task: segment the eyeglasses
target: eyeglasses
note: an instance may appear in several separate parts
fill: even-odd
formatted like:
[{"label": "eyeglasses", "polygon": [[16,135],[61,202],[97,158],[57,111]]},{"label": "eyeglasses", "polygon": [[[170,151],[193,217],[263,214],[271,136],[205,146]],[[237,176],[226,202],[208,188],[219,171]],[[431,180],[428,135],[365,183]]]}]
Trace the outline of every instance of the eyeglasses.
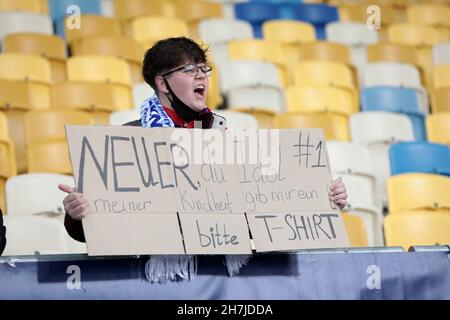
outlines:
[{"label": "eyeglasses", "polygon": [[212,69],[210,66],[204,65],[201,66],[195,65],[190,64],[190,65],[183,66],[168,72],[162,75],[164,77],[175,72],[180,71],[184,72],[185,73],[190,76],[197,76],[200,69],[205,75],[210,76]]}]

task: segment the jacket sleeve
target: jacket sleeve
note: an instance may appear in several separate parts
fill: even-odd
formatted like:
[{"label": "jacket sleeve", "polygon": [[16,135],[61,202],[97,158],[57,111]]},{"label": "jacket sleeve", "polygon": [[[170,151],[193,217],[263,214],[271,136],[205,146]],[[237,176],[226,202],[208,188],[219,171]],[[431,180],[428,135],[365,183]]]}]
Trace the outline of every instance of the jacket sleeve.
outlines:
[{"label": "jacket sleeve", "polygon": [[2,254],[6,245],[6,228],[3,224],[3,215],[1,209],[0,210],[0,255]]},{"label": "jacket sleeve", "polygon": [[75,240],[81,242],[86,242],[82,223],[80,220],[76,220],[72,219],[66,212],[64,221],[64,225],[68,234]]}]

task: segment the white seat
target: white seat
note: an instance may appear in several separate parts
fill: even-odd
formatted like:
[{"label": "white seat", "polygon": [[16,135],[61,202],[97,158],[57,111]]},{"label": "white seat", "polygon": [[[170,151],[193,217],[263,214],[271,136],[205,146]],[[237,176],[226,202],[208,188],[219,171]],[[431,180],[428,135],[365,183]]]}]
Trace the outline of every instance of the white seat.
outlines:
[{"label": "white seat", "polygon": [[232,19],[210,18],[212,19],[205,19],[200,22],[198,28],[200,38],[209,45],[213,60],[220,70],[223,71],[223,65],[229,61],[228,48],[228,43],[233,40],[245,39],[249,39],[253,38],[253,30],[251,25],[248,21]]},{"label": "white seat", "polygon": [[134,120],[140,119],[140,112],[137,110],[126,110],[122,111],[117,111],[113,112],[110,114],[109,123],[110,125],[114,125],[119,126]]},{"label": "white seat", "polygon": [[250,87],[241,87],[230,90],[227,96],[228,98],[228,105],[230,109],[240,110],[245,109],[254,109],[272,112],[273,113],[278,113],[285,112],[284,94],[282,90],[274,87],[258,87],[254,88]]},{"label": "white seat", "polygon": [[400,141],[413,141],[414,139],[412,124],[408,116],[402,114],[387,112],[378,112],[373,111],[369,112],[361,112],[353,114],[350,118],[350,127],[352,139],[353,142],[368,144],[382,142],[390,143]]},{"label": "white seat", "polygon": [[198,28],[200,38],[208,44],[226,43],[233,40],[242,39],[249,39],[253,38],[253,30],[251,25],[248,21],[233,19],[210,18],[212,19],[205,19],[200,22]]},{"label": "white seat", "polygon": [[68,247],[67,236],[64,226],[59,219],[40,216],[19,216],[13,217],[8,214],[5,218],[5,225],[7,229],[7,244],[3,255],[7,256],[20,255],[34,255],[36,251],[42,254],[64,254],[68,252]]},{"label": "white seat", "polygon": [[391,169],[390,171],[389,149],[391,144],[387,142],[381,142],[368,145],[373,171],[375,178],[375,191],[384,207],[387,207],[387,195],[386,182],[390,175]]},{"label": "white seat", "polygon": [[144,101],[145,100],[153,96],[155,93],[153,89],[147,83],[143,82],[144,83],[140,83],[133,86],[132,91],[134,109],[139,110],[140,110],[141,106]]},{"label": "white seat", "polygon": [[224,65],[224,67],[221,71],[220,76],[221,90],[225,95],[232,89],[242,87],[251,87],[255,88],[264,87],[268,87],[281,90],[282,88],[280,77],[277,67],[273,64],[268,62],[254,61],[230,61]]},{"label": "white seat", "polygon": [[372,174],[372,168],[370,162],[370,154],[367,146],[362,144],[339,141],[327,141],[326,145],[328,153],[330,168],[333,173],[342,173],[366,175],[371,176]]},{"label": "white seat", "polygon": [[258,123],[255,117],[250,114],[246,113],[235,111],[214,110],[214,113],[224,117],[227,122],[227,129],[258,129]]},{"label": "white seat", "polygon": [[350,47],[359,47],[366,46],[378,42],[378,31],[367,28],[366,24],[357,22],[332,22],[327,24],[325,28],[326,36],[327,40],[330,41],[340,43],[346,45]]},{"label": "white seat", "polygon": [[426,89],[421,85],[420,74],[416,67],[412,65],[403,63],[381,62],[376,62],[374,63],[369,63],[365,66],[362,85],[364,87],[384,86],[403,87],[414,89],[418,93],[421,110],[427,114],[429,113],[429,106],[428,97]]},{"label": "white seat", "polygon": [[445,64],[449,64],[450,62],[450,42],[446,43],[438,44],[434,46],[433,45],[432,51],[433,61],[435,65]]},{"label": "white seat", "polygon": [[7,180],[6,185],[7,211],[9,216],[28,216],[41,213],[60,214],[65,214],[63,200],[66,194],[58,189],[58,184],[64,184],[74,186],[74,177],[65,175],[49,173],[32,173],[28,174],[23,174],[15,176]]},{"label": "white seat", "polygon": [[340,174],[333,177],[341,176],[346,186],[348,197],[348,203],[347,208],[353,213],[355,213],[363,219],[365,224],[368,237],[369,246],[378,246],[382,240],[382,234],[381,223],[383,219],[381,207],[376,204],[376,199],[373,198],[374,193],[372,180],[364,176],[348,174]]},{"label": "white seat", "polygon": [[51,35],[53,34],[53,26],[51,18],[49,16],[41,14],[28,12],[0,12],[0,41],[2,41],[5,36],[9,34],[23,32],[29,32],[46,34]]}]

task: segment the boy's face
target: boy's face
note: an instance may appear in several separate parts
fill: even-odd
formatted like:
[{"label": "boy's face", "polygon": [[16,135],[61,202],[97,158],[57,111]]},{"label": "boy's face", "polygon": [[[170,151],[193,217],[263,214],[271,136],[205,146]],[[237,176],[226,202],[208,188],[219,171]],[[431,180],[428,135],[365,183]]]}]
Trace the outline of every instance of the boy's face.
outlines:
[{"label": "boy's face", "polygon": [[196,111],[202,111],[206,106],[206,100],[208,89],[209,80],[207,74],[203,71],[207,71],[207,67],[205,63],[200,63],[196,64],[192,63],[187,63],[173,69],[175,71],[166,76],[166,79],[176,96],[183,102],[192,109]]}]

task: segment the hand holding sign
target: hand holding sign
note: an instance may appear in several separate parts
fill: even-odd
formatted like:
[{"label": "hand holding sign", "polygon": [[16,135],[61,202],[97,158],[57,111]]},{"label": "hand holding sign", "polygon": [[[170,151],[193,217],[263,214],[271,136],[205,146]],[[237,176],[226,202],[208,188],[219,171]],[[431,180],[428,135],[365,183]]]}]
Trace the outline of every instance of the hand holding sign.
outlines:
[{"label": "hand holding sign", "polygon": [[89,204],[87,200],[82,193],[77,193],[75,188],[63,184],[59,184],[58,187],[61,191],[68,193],[68,195],[64,198],[63,202],[65,210],[70,217],[75,220],[81,220],[86,217],[89,208]]},{"label": "hand holding sign", "polygon": [[333,184],[330,188],[329,197],[330,195],[330,200],[341,209],[343,209],[347,204],[347,198],[348,196],[346,192],[346,188],[344,182],[343,184],[342,179],[343,178],[339,177],[333,181]]}]

